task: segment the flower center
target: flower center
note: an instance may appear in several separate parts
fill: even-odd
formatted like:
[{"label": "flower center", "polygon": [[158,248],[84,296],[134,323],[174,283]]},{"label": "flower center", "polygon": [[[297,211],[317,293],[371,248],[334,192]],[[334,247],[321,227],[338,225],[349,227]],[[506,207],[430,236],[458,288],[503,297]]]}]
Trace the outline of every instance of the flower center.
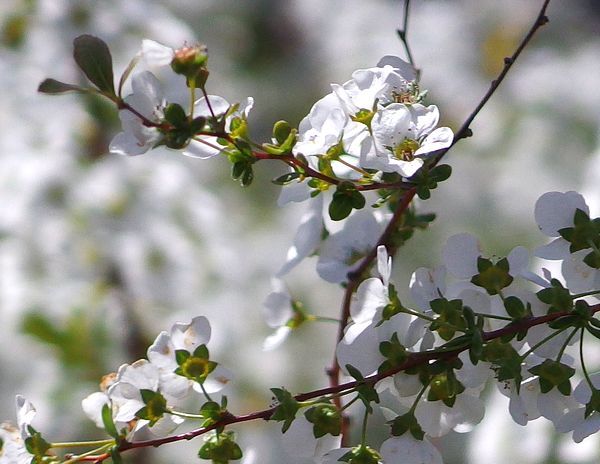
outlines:
[{"label": "flower center", "polygon": [[204,378],[212,371],[209,360],[198,357],[190,356],[181,366],[182,371],[185,376],[191,379]]},{"label": "flower center", "polygon": [[403,142],[393,147],[392,151],[394,156],[398,159],[404,161],[410,161],[414,160],[414,155],[415,151],[419,148],[419,143],[415,140],[405,138]]}]

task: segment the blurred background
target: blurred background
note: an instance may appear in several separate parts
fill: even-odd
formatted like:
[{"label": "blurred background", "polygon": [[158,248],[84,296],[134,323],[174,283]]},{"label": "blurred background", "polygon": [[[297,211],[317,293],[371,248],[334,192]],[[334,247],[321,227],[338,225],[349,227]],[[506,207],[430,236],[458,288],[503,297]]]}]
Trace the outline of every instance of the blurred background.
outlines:
[{"label": "blurred background", "polygon": [[[99,36],[110,45],[117,77],[147,37],[173,47],[199,41],[207,44],[210,52],[208,90],[235,103],[251,95],[257,101],[250,117],[253,139],[265,141],[275,120],[285,119],[296,125],[319,97],[329,92],[329,82],[344,83],[355,69],[374,66],[384,54],[404,55],[395,31],[402,23],[403,2],[387,0],[126,0],[2,0],[0,12],[0,418],[14,421],[14,395],[22,393],[38,407],[38,427],[51,441],[102,436],[80,411],[80,400],[97,389],[100,376],[142,356],[156,335],[175,322],[206,314],[212,325],[211,356],[237,373],[228,393],[234,413],[262,409],[270,402],[269,387],[284,385],[295,393],[325,386],[324,368],[330,363],[335,327],[305,326],[277,351],[262,353],[261,344],[269,330],[262,318],[262,302],[270,290],[270,278],[281,265],[305,205],[275,206],[279,188],[268,181],[284,171],[277,163],[258,163],[254,185],[244,190],[230,179],[229,165],[224,159],[196,160],[163,149],[132,158],[107,154],[107,145],[121,127],[113,107],[96,98],[73,95],[54,97],[37,94],[37,86],[46,76],[73,83],[83,80],[71,59],[73,38],[85,32]],[[475,136],[459,143],[447,158],[455,173],[420,209],[439,213],[431,229],[417,234],[397,256],[395,281],[404,296],[413,269],[437,264],[446,238],[462,230],[479,235],[488,254],[501,255],[520,243],[531,250],[544,241],[533,220],[534,201],[545,191],[582,190],[596,215],[600,209],[600,4],[594,0],[551,3],[548,13],[551,22],[540,31],[472,127]],[[430,0],[412,2],[409,39],[429,102],[439,105],[443,124],[457,129],[479,100],[536,17],[541,1]],[[491,387],[485,420],[471,434],[451,434],[438,442],[447,463],[512,462],[537,464],[599,462],[600,442],[595,436],[576,446],[540,418],[525,428],[512,424],[505,399]],[[317,314],[336,316],[343,291],[318,280],[312,257],[287,278],[292,293]],[[254,446],[262,462],[294,462],[269,435],[277,426],[258,423],[237,426],[241,444]],[[201,442],[171,445],[127,459],[147,463],[192,462]],[[180,89],[164,75],[167,93],[176,97]],[[373,431],[374,446],[383,438]]]}]

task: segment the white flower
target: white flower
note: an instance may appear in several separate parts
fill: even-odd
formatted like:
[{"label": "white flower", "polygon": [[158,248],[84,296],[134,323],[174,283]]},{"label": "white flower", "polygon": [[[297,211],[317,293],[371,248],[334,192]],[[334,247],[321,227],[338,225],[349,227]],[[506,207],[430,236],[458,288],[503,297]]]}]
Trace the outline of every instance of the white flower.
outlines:
[{"label": "white flower", "polygon": [[431,311],[430,302],[443,296],[446,291],[446,270],[445,266],[439,266],[433,269],[419,268],[412,274],[409,286],[412,299],[419,308],[424,311]]},{"label": "white flower", "polygon": [[299,125],[298,140],[293,149],[293,154],[302,154],[308,157],[309,156],[325,154],[329,148],[338,144],[341,140],[344,129],[350,120],[340,105],[339,101],[332,92],[316,102],[312,107],[308,115],[302,119]]},{"label": "white flower", "polygon": [[286,453],[295,458],[301,457],[306,458],[310,458],[320,462],[326,453],[340,446],[341,440],[341,436],[334,436],[327,434],[319,438],[314,438],[313,428],[313,424],[306,419],[302,413],[298,415],[289,428],[281,437],[283,448]]},{"label": "white flower", "polygon": [[25,447],[23,439],[18,429],[8,424],[4,423],[0,425],[0,464],[30,464],[34,456],[29,453]]},{"label": "white flower", "polygon": [[590,253],[591,248],[580,249],[571,253],[571,243],[560,235],[560,230],[575,227],[574,219],[577,209],[589,216],[589,209],[583,197],[578,192],[570,191],[565,193],[557,192],[548,192],[542,195],[536,203],[535,210],[536,221],[541,231],[549,237],[557,237],[550,243],[537,249],[535,253],[540,257],[551,260],[562,260],[562,273],[568,287],[572,293],[581,293],[596,289],[600,286],[600,270],[588,266],[583,260]]},{"label": "white flower", "polygon": [[577,208],[589,215],[589,209],[582,195],[573,191],[563,193],[554,191],[543,194],[536,202],[534,213],[535,219],[541,231],[547,236],[552,238],[557,237],[552,242],[547,245],[540,247],[536,250],[536,255],[543,258],[551,260],[561,260],[566,258],[570,254],[569,249],[569,242],[560,236],[559,230],[565,228],[574,226],[574,216]]},{"label": "white flower", "polygon": [[[113,420],[117,423],[126,423],[137,419],[134,432],[146,426],[156,435],[170,434],[183,421],[180,417],[172,416],[166,412],[168,405],[174,403],[174,399],[160,391],[160,373],[158,367],[144,359],[137,361],[130,365],[124,364],[119,368],[116,381],[108,390],[108,394],[113,412]],[[153,398],[149,400],[144,398],[144,392],[150,392]],[[141,415],[146,416],[141,419]]]},{"label": "white flower", "polygon": [[408,63],[395,56],[385,56],[379,62],[375,68],[359,69],[352,74],[352,79],[342,85],[332,84],[332,88],[347,113],[353,117],[360,110],[372,111],[376,103],[383,104],[395,102],[404,95],[412,91],[412,85],[416,78],[415,69]]},{"label": "white flower", "polygon": [[[423,166],[424,160],[429,153],[451,146],[453,134],[449,128],[435,128],[439,118],[439,110],[433,105],[426,107],[420,104],[406,105],[399,103],[393,103],[385,107],[379,108],[371,120],[372,144],[371,149],[360,153],[362,167],[376,169],[386,172],[397,172],[404,177],[411,177]],[[369,143],[366,138],[364,143]]]},{"label": "white flower", "polygon": [[272,278],[271,285],[273,290],[267,297],[263,304],[265,320],[270,327],[277,329],[274,333],[266,338],[263,344],[263,350],[268,351],[276,348],[285,340],[292,330],[288,323],[294,316],[291,297],[284,283],[280,279]]},{"label": "white flower", "polygon": [[[573,431],[573,439],[577,444],[590,435],[594,434],[600,430],[600,412],[594,410],[591,414],[585,417],[585,405],[591,400],[592,394],[590,387],[585,379],[577,385],[572,394],[573,399],[582,407],[574,407],[562,416],[554,420],[557,431],[564,433],[569,431]],[[591,381],[595,389],[600,388],[600,374],[595,374],[590,376]]]},{"label": "white flower", "polygon": [[427,435],[434,437],[439,437],[447,434],[450,430],[454,430],[458,432],[468,432],[477,424],[481,421],[484,415],[484,403],[479,397],[480,389],[469,389],[456,396],[455,402],[452,407],[447,406],[441,401],[435,401],[421,400],[417,405],[415,412],[415,416],[420,426]]},{"label": "white flower", "polygon": [[416,440],[410,433],[406,433],[400,436],[393,436],[383,442],[380,449],[380,453],[383,460],[384,464],[394,464],[398,463],[407,464],[443,464],[442,458],[440,452],[425,438],[422,440]]},{"label": "white flower", "polygon": [[[210,340],[211,330],[208,320],[202,316],[197,316],[188,324],[178,323],[174,324],[169,334],[164,331],[159,334],[155,341],[149,348],[147,352],[148,358],[152,364],[160,368],[161,380],[161,388],[174,397],[180,398],[186,395],[191,387],[200,393],[204,390],[209,394],[222,390],[233,377],[232,373],[227,369],[219,365],[211,365],[212,361],[195,355],[195,351]],[[180,366],[177,361],[176,352],[180,350],[187,352],[189,356]],[[197,375],[201,379],[202,385],[193,377]]]},{"label": "white flower", "polygon": [[[477,238],[467,233],[461,233],[449,237],[443,249],[443,258],[445,266],[449,272],[459,279],[469,280],[475,275],[479,274],[478,265],[478,258],[482,256],[482,250],[481,245]],[[549,282],[545,279],[535,274],[528,270],[529,258],[529,253],[523,246],[517,246],[506,256],[509,266],[508,274],[513,277],[521,277],[543,287],[549,286]]]},{"label": "white flower", "polygon": [[330,283],[340,283],[346,281],[348,273],[356,269],[360,264],[363,258],[375,245],[382,231],[382,227],[371,211],[359,211],[351,216],[345,223],[343,229],[329,236],[321,246],[317,269],[319,276]]},{"label": "white flower", "polygon": [[16,395],[16,409],[17,423],[21,436],[24,440],[31,436],[29,428],[36,414],[36,410],[32,403],[25,398],[21,395]]},{"label": "white flower", "polygon": [[[125,155],[140,155],[152,148],[160,139],[161,135],[157,128],[147,126],[139,116],[127,109],[121,109],[118,114],[124,131],[115,136],[109,146],[110,153]],[[125,98],[125,102],[132,107],[135,111],[148,120],[154,123],[160,123],[164,117],[163,111],[166,105],[159,82],[155,76],[147,70],[133,76],[132,83],[133,93]]]},{"label": "white flower", "polygon": [[[277,278],[286,274],[305,258],[314,253],[320,245],[324,226],[323,221],[323,196],[320,195],[310,200],[307,211],[302,216],[300,220],[300,224],[294,238],[293,244],[288,250],[285,263],[277,273]],[[306,186],[303,183],[298,185]]]},{"label": "white flower", "polygon": [[391,257],[389,257],[385,246],[382,245],[377,248],[377,266],[380,278],[373,277],[365,280],[360,284],[358,288],[350,309],[350,312],[353,322],[357,324],[370,323],[374,320],[379,323],[381,312],[384,307],[390,303],[389,294],[389,279],[391,272]]}]

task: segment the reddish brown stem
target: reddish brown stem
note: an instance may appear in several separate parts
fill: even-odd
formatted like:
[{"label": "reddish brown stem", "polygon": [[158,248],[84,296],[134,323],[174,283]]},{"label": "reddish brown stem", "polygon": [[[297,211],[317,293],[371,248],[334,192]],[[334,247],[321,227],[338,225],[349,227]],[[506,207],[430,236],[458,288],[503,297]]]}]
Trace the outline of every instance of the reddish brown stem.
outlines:
[{"label": "reddish brown stem", "polygon": [[[401,365],[387,371],[369,376],[362,381],[352,381],[296,395],[295,400],[304,401],[333,394],[339,394],[353,389],[363,384],[369,384],[373,385],[386,378],[408,369],[422,365],[434,360],[453,358],[470,347],[468,343],[463,346],[449,351],[442,351],[430,350],[422,352],[410,353],[406,361]],[[274,407],[239,416],[230,415],[218,423],[210,426],[197,429],[185,433],[163,438],[136,442],[123,441],[119,447],[119,451],[123,452],[132,449],[147,447],[156,447],[166,444],[185,440],[189,440],[220,427],[259,419],[268,420],[276,409],[275,405]],[[539,325],[546,324],[570,314],[569,312],[564,311],[541,316],[522,319],[497,330],[483,333],[483,340],[488,341],[507,336],[513,335]],[[108,458],[108,453],[97,456],[85,458],[98,463]],[[590,307],[590,313],[594,314],[600,311],[600,303]]]}]

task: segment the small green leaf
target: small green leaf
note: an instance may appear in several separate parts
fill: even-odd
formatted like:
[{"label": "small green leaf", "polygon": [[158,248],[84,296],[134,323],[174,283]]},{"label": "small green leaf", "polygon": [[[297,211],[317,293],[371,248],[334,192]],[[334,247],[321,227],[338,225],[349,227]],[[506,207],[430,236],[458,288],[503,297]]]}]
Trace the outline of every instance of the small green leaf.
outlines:
[{"label": "small green leaf", "polygon": [[74,50],[73,55],[77,64],[89,79],[98,89],[111,95],[115,95],[113,72],[112,63],[112,58],[108,47],[106,43],[97,37],[90,35],[81,35],[74,40]]},{"label": "small green leaf", "polygon": [[450,165],[443,164],[437,166],[431,170],[430,174],[429,174],[431,178],[438,182],[442,182],[448,179],[451,175],[452,169]]},{"label": "small green leaf", "polygon": [[174,126],[179,128],[183,126],[188,122],[186,114],[184,110],[180,105],[175,103],[170,103],[164,110],[164,115],[166,120]]},{"label": "small green leaf", "polygon": [[38,92],[50,94],[60,94],[75,91],[73,92],[87,93],[91,92],[91,89],[82,88],[76,85],[64,83],[57,80],[50,78],[43,80],[38,87]]},{"label": "small green leaf", "polygon": [[338,436],[341,432],[342,418],[338,409],[332,403],[321,403],[310,408],[305,412],[305,416],[308,421],[313,424],[313,434],[315,438],[319,438],[327,434],[334,436]]},{"label": "small green leaf", "polygon": [[281,120],[275,123],[273,127],[273,137],[279,145],[283,145],[293,129],[287,121]]},{"label": "small green leaf", "polygon": [[284,433],[288,430],[295,418],[296,414],[300,407],[298,401],[286,390],[282,388],[270,388],[279,404],[275,409],[269,420],[279,421],[283,422],[282,431]]},{"label": "small green leaf", "polygon": [[104,428],[108,435],[116,439],[119,439],[119,434],[113,420],[111,407],[106,403],[102,408],[101,415]]},{"label": "small green leaf", "polygon": [[299,178],[299,173],[295,171],[294,172],[290,172],[278,177],[277,178],[272,180],[272,184],[273,183],[277,185],[286,185]]}]

